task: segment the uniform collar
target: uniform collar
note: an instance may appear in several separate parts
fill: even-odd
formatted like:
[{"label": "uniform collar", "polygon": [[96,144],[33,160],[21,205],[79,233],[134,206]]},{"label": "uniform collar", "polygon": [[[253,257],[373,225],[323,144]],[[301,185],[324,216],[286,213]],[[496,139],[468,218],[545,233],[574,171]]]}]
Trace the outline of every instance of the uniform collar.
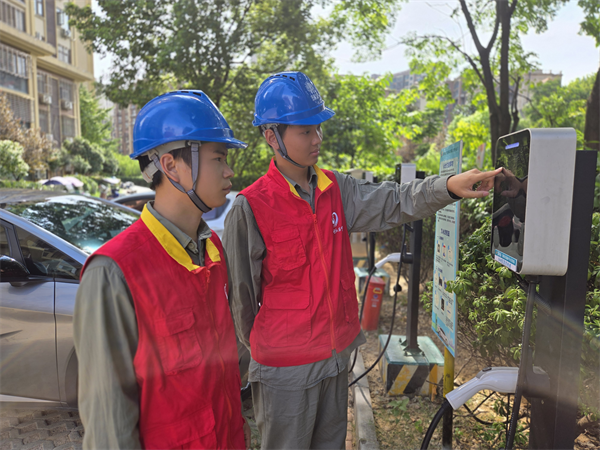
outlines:
[{"label": "uniform collar", "polygon": [[[169,228],[173,228],[179,232],[178,237],[186,236],[182,240],[187,242],[181,241],[155,216],[159,214],[153,209],[151,205],[145,205],[141,215],[141,219],[163,248],[169,255],[174,260],[188,270],[193,272],[201,268],[193,263],[190,257],[185,250],[184,245],[188,244],[191,238],[181,231],[175,225],[163,218],[169,224]],[[207,238],[206,243],[206,252],[209,258],[213,262],[220,262],[221,258],[218,250],[211,240]],[[199,233],[206,230],[199,230]],[[152,208],[152,213],[149,209]]]},{"label": "uniform collar", "polygon": [[[280,172],[275,163],[275,158],[273,158],[270,164],[269,171],[274,178],[280,181],[281,184],[286,184],[289,188],[292,194],[298,197],[300,197],[296,189],[294,184],[286,177]],[[311,180],[315,174],[317,178],[317,185],[318,189],[322,192],[328,188],[332,183],[332,182],[318,166],[316,165],[309,168]]]}]

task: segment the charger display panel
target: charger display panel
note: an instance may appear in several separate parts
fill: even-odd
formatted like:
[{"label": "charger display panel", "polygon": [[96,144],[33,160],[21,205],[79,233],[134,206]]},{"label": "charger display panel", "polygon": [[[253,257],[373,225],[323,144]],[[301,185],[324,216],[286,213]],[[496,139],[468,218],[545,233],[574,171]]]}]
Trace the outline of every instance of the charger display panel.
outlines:
[{"label": "charger display panel", "polygon": [[524,130],[501,138],[497,141],[497,159],[496,168],[503,167],[502,172],[496,176],[494,185],[491,241],[492,247],[492,254],[495,260],[512,270],[520,273],[523,263],[523,251],[529,170],[530,143],[531,137],[529,130]]}]

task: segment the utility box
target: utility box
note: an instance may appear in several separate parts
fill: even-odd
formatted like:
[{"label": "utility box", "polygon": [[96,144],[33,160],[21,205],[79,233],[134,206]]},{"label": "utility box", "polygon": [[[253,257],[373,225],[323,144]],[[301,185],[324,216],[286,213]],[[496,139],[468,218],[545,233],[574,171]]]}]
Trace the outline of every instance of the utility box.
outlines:
[{"label": "utility box", "polygon": [[[385,389],[389,396],[412,395],[432,396],[436,394],[438,385],[441,385],[444,371],[444,357],[433,341],[428,336],[418,336],[417,341],[420,351],[405,351],[406,336],[398,335],[392,335],[390,342],[379,364]],[[379,335],[379,352],[383,349],[389,335]]]}]

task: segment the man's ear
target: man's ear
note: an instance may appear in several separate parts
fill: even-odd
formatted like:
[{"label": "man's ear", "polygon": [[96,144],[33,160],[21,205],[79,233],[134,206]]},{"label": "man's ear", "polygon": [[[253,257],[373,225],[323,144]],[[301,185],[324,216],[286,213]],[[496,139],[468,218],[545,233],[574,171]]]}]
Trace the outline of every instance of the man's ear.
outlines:
[{"label": "man's ear", "polygon": [[177,165],[175,159],[171,153],[166,153],[160,157],[160,162],[164,171],[165,175],[172,180],[180,184],[180,175],[177,170]]},{"label": "man's ear", "polygon": [[278,149],[279,147],[274,131],[271,129],[269,129],[265,131],[264,136],[267,142],[271,147],[274,150]]}]

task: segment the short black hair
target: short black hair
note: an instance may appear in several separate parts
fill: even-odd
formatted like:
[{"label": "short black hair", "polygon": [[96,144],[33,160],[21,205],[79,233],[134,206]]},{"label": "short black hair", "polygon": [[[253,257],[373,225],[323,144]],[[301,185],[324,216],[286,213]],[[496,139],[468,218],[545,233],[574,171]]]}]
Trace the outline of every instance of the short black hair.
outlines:
[{"label": "short black hair", "polygon": [[[173,150],[169,152],[173,157],[175,159],[182,159],[186,165],[191,168],[192,164],[191,147],[187,146],[182,148]],[[163,173],[159,170],[154,173],[152,180],[150,184],[150,189],[155,190],[161,184],[163,177]],[[153,163],[147,155],[143,155],[138,158],[140,169],[143,172],[149,164]]]}]

